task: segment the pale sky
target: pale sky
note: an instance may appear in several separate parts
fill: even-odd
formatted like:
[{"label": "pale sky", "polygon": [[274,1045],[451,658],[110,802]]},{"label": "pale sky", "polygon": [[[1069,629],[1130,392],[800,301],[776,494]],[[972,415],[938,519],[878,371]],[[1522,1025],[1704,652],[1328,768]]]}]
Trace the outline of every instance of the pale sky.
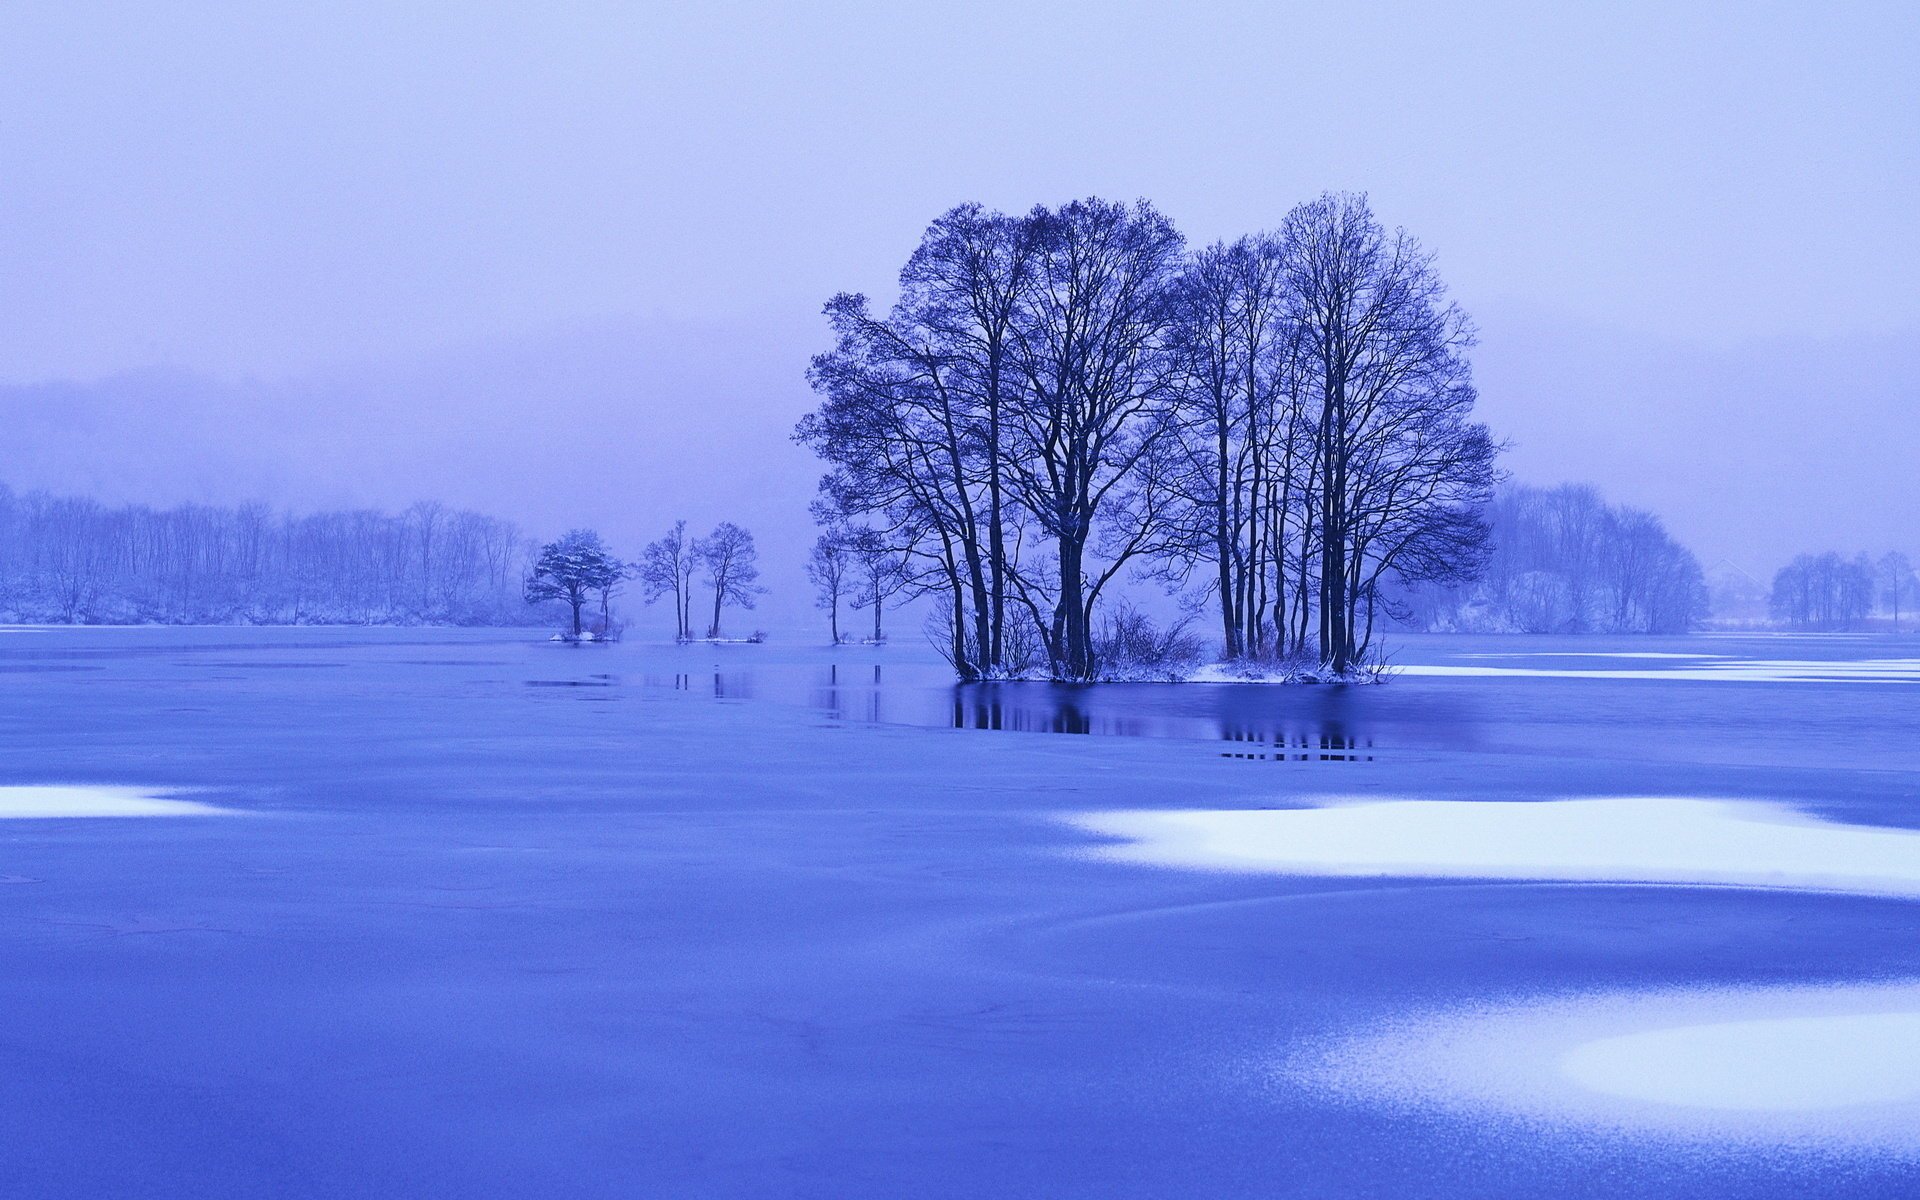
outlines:
[{"label": "pale sky", "polygon": [[[1529,479],[1579,478],[1658,510],[1708,558],[1727,553],[1768,571],[1802,541],[1914,549],[1915,372],[1920,360],[1920,6],[1904,5],[768,4],[65,3],[0,8],[0,385],[75,384],[78,405],[101,378],[163,366],[186,392],[179,446],[147,444],[154,484],[206,477],[208,412],[291,389],[324,409],[330,385],[410,403],[393,383],[475,354],[536,359],[626,329],[659,353],[544,364],[539,392],[470,378],[421,479],[458,479],[478,423],[506,441],[528,416],[614,428],[641,446],[608,469],[649,477],[721,414],[803,510],[810,467],[784,442],[791,418],[810,403],[800,372],[823,342],[818,305],[836,290],[884,292],[927,221],[963,199],[1016,210],[1084,195],[1152,198],[1197,243],[1277,224],[1289,206],[1324,189],[1367,190],[1382,217],[1419,235],[1482,328],[1483,413],[1517,443],[1508,465]],[[286,502],[347,495],[394,504],[413,479],[376,476],[349,431],[290,465]],[[1710,479],[1754,475],[1754,455],[1790,440],[1816,478],[1788,521]],[[126,475],[78,445],[0,459],[0,480],[51,487],[54,461],[78,490]],[[1676,437],[1695,438],[1733,428],[1721,462],[1700,446],[1690,487],[1675,477]],[[649,530],[675,497],[649,494],[603,520]],[[560,505],[506,514],[567,525]]]}]

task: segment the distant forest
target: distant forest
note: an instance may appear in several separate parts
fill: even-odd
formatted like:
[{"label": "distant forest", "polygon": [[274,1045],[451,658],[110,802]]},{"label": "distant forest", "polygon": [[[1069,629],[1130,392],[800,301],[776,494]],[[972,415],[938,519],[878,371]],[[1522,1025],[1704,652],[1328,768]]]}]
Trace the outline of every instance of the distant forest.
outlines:
[{"label": "distant forest", "polygon": [[524,624],[534,618],[521,592],[533,546],[511,522],[426,501],[397,514],[368,510],[292,515],[255,503],[232,508],[194,505],[157,509],[141,505],[110,507],[89,499],[13,492],[0,484],[0,621],[61,623]]},{"label": "distant forest", "polygon": [[1607,504],[1592,487],[1568,485],[1549,489],[1524,486],[1502,487],[1486,510],[1491,549],[1483,574],[1470,585],[1406,590],[1395,598],[1405,623],[1428,631],[1519,632],[1680,633],[1696,627],[1709,616],[1708,590],[1698,558],[1672,538],[1658,517],[1642,510]]}]

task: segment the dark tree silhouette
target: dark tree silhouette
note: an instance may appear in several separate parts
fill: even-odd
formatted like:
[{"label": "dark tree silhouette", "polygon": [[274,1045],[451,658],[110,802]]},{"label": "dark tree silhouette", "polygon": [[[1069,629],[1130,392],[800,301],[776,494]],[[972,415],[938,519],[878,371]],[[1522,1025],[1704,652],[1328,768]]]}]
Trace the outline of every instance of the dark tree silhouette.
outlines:
[{"label": "dark tree silhouette", "polygon": [[1022,386],[1012,360],[1013,324],[1030,277],[1036,224],[963,204],[932,224],[902,273],[900,299],[884,318],[872,313],[864,296],[842,294],[825,306],[837,345],[814,360],[808,377],[824,403],[801,422],[795,434],[833,467],[822,483],[822,506],[834,520],[855,521],[883,536],[915,562],[915,585],[942,592],[951,611],[949,657],[964,679],[997,673],[1004,651],[1018,514],[1010,494],[1006,440],[1011,399]]},{"label": "dark tree silhouette", "polygon": [[1229,656],[1303,650],[1311,637],[1328,668],[1344,676],[1369,654],[1375,617],[1392,586],[1470,579],[1483,563],[1496,444],[1470,416],[1475,399],[1464,354],[1472,333],[1419,247],[1403,232],[1386,233],[1360,196],[1327,196],[1295,209],[1277,233],[1212,247],[1189,259],[1172,224],[1149,205],[1083,200],[1013,218],[962,205],[935,221],[903,272],[900,301],[882,317],[860,295],[838,295],[826,307],[836,346],[814,360],[808,377],[822,400],[795,433],[829,465],[817,506],[829,519],[866,528],[903,561],[907,589],[939,595],[943,651],[966,680],[1011,672],[1037,638],[1055,678],[1084,681],[1101,675],[1094,614],[1110,586],[1129,569],[1186,588],[1204,565],[1203,591],[1218,601]]},{"label": "dark tree silhouette", "polygon": [[1468,421],[1475,398],[1464,353],[1474,340],[1466,315],[1450,302],[1429,257],[1405,231],[1388,232],[1373,215],[1364,195],[1327,194],[1290,212],[1283,226],[1283,272],[1291,322],[1302,340],[1318,410],[1316,434],[1319,652],[1333,673],[1346,674],[1367,645],[1358,617],[1364,607],[1370,625],[1382,574],[1391,569],[1406,578],[1470,577],[1478,568],[1486,533],[1475,514],[1491,494],[1495,448],[1484,427]]},{"label": "dark tree silhouette", "polygon": [[676,640],[684,643],[693,637],[691,624],[692,580],[700,562],[696,539],[690,539],[686,533],[686,521],[677,521],[666,535],[645,547],[636,569],[646,601],[650,604],[663,597],[671,597],[676,621]]},{"label": "dark tree silhouette", "polygon": [[849,542],[851,536],[846,530],[830,529],[818,537],[810,553],[805,567],[807,578],[816,588],[816,605],[829,613],[831,641],[837,646],[842,640],[838,624],[838,614],[841,603],[849,594],[854,581],[855,555]]},{"label": "dark tree silhouette", "polygon": [[909,568],[903,556],[882,538],[861,531],[850,538],[850,548],[856,575],[854,608],[872,608],[873,614],[872,640],[876,644],[884,641],[883,612],[889,600],[908,586],[911,580]]},{"label": "dark tree silhouette", "polygon": [[731,522],[722,522],[706,537],[694,543],[695,552],[705,567],[707,580],[713,595],[712,620],[707,634],[711,638],[720,638],[722,611],[727,603],[751,610],[763,589],[758,586],[757,550],[751,532]]},{"label": "dark tree silhouette", "polygon": [[1129,206],[1091,199],[1032,213],[1036,246],[1033,279],[1014,325],[1014,357],[1024,385],[1013,405],[1008,465],[1012,483],[1027,511],[1054,543],[1053,571],[1047,580],[1019,581],[1022,598],[1040,626],[1055,676],[1077,680],[1095,677],[1092,613],[1102,591],[1144,547],[1155,528],[1153,504],[1137,504],[1155,446],[1170,427],[1164,416],[1172,392],[1173,361],[1166,344],[1174,312],[1171,286],[1181,265],[1182,240],[1170,221],[1144,202]]}]

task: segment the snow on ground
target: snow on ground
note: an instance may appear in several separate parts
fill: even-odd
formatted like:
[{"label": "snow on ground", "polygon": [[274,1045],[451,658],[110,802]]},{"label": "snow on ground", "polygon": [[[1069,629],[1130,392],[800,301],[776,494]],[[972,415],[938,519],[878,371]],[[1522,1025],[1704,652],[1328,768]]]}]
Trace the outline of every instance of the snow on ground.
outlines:
[{"label": "snow on ground", "polygon": [[0,819],[35,819],[228,815],[236,811],[198,802],[162,797],[144,789],[125,787],[74,785],[0,786]]},{"label": "snow on ground", "polygon": [[1385,1028],[1282,1052],[1275,1072],[1283,1079],[1378,1106],[1449,1111],[1543,1126],[1599,1127],[1695,1142],[1716,1149],[1754,1144],[1876,1151],[1920,1159],[1920,984],[1895,984],[1600,992],[1409,1015]]},{"label": "snow on ground", "polygon": [[1084,830],[1125,840],[1090,852],[1113,860],[1166,866],[1308,875],[1429,877],[1791,888],[1920,897],[1920,831],[1835,824],[1806,817],[1784,807],[1756,802],[1669,797],[1621,797],[1532,802],[1431,800],[1327,801],[1320,808],[1110,811],[1069,817]]}]

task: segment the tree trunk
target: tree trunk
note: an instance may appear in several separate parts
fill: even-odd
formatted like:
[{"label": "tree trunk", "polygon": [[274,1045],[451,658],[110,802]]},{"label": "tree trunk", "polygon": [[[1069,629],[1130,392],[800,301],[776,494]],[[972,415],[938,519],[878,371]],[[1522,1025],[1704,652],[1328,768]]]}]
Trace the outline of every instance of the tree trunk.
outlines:
[{"label": "tree trunk", "polygon": [[1056,675],[1068,680],[1083,681],[1091,677],[1092,669],[1083,586],[1083,569],[1084,547],[1078,538],[1061,537],[1060,542],[1060,589],[1054,620]]}]

